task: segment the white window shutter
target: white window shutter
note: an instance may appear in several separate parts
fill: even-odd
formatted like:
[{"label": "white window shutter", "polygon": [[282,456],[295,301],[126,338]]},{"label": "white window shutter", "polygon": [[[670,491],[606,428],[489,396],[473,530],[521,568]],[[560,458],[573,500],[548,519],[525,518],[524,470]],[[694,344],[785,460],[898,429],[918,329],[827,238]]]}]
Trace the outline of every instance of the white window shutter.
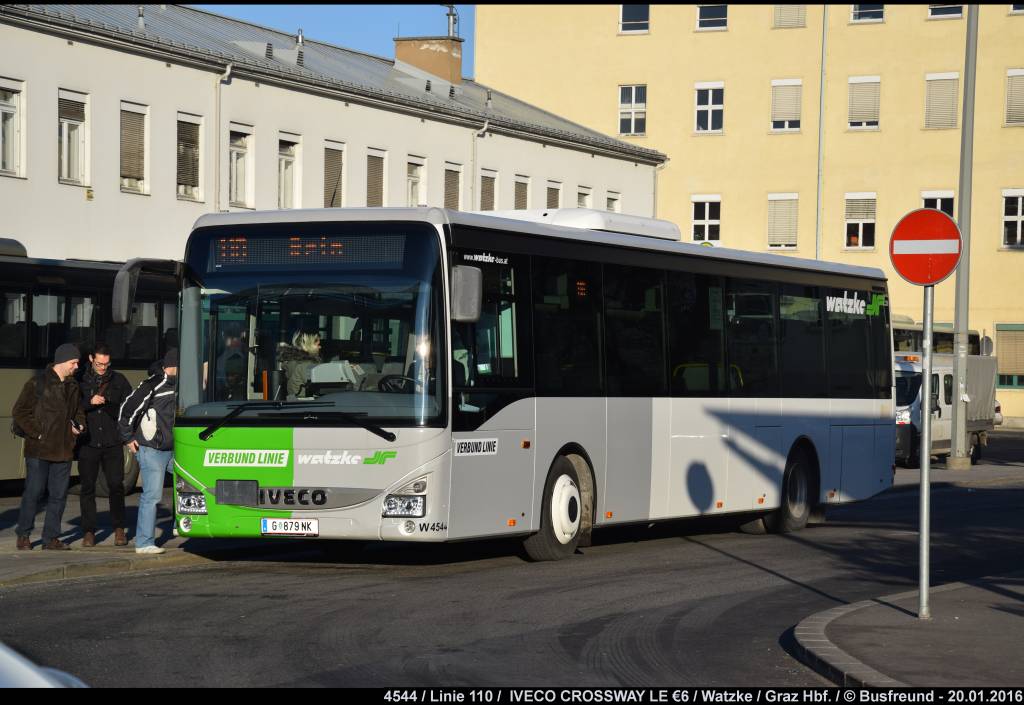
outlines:
[{"label": "white window shutter", "polygon": [[769,200],[768,205],[768,246],[773,247],[795,247],[797,243],[798,203],[797,199],[789,200]]},{"label": "white window shutter", "polygon": [[1008,76],[1007,91],[1007,104],[1006,123],[1012,125],[1024,125],[1024,75],[1012,75]]},{"label": "white window shutter", "polygon": [[856,122],[879,121],[880,93],[880,82],[875,82],[849,83],[849,122]]},{"label": "white window shutter", "polygon": [[1024,331],[1008,330],[1001,330],[997,328],[996,335],[996,346],[995,353],[998,358],[998,373],[1002,375],[1024,375]]},{"label": "white window shutter", "polygon": [[491,176],[481,176],[481,198],[480,209],[484,211],[494,210],[495,177]]},{"label": "white window shutter", "polygon": [[957,124],[958,90],[958,79],[938,79],[926,81],[926,105],[925,128],[955,128]]},{"label": "white window shutter", "polygon": [[876,214],[876,198],[848,198],[846,201],[846,220],[866,220],[871,221],[875,220]]},{"label": "white window shutter", "polygon": [[787,121],[800,120],[802,93],[802,85],[777,85],[772,87],[772,121]]},{"label": "white window shutter", "polygon": [[806,5],[774,5],[774,28],[789,28],[802,27],[806,26]]}]

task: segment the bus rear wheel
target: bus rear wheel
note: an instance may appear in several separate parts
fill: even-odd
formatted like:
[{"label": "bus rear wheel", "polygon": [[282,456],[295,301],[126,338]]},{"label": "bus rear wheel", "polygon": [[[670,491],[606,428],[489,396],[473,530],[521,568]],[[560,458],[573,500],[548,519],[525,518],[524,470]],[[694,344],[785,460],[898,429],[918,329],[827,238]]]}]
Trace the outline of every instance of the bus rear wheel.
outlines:
[{"label": "bus rear wheel", "polygon": [[549,473],[545,486],[539,532],[528,537],[523,544],[527,556],[534,561],[549,561],[563,559],[574,554],[581,535],[583,501],[581,497],[579,479],[574,465],[564,456],[556,459]]},{"label": "bus rear wheel", "polygon": [[807,525],[811,511],[811,482],[811,468],[809,460],[804,452],[796,451],[790,458],[785,471],[780,508],[765,517],[765,522],[768,529],[775,533],[789,533],[801,530]]}]

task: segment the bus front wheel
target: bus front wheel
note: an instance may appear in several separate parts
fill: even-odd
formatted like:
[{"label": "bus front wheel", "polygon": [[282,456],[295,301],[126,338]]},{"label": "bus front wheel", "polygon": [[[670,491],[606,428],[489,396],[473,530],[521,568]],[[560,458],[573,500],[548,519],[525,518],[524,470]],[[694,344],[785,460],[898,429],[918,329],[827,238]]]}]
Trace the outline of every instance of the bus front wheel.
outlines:
[{"label": "bus front wheel", "polygon": [[545,486],[539,532],[525,539],[523,546],[528,557],[534,561],[546,561],[559,560],[574,554],[580,538],[582,521],[582,504],[579,479],[574,465],[564,456],[556,459],[549,473]]},{"label": "bus front wheel", "polygon": [[791,456],[785,471],[780,508],[765,517],[765,522],[769,530],[776,533],[789,533],[801,530],[807,525],[811,510],[810,462],[805,453],[798,451]]}]

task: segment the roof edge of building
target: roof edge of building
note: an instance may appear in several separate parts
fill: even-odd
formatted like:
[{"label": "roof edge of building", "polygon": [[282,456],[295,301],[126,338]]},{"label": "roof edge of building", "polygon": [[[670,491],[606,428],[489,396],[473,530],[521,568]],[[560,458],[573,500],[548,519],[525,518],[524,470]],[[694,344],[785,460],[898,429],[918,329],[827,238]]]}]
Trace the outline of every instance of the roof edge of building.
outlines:
[{"label": "roof edge of building", "polygon": [[[315,89],[347,91],[354,95],[341,95],[342,99],[362,98],[371,102],[378,101],[389,107],[429,113],[435,119],[447,117],[456,122],[465,122],[478,127],[487,122],[492,131],[528,137],[541,142],[547,141],[579,151],[599,153],[605,156],[656,166],[668,161],[668,156],[655,150],[637,147],[611,138],[596,139],[566,131],[549,128],[475,110],[441,105],[402,94],[325,76],[309,76],[314,72],[267,65],[255,59],[244,59],[221,52],[188,45],[103,24],[99,24],[57,11],[39,10],[23,5],[0,5],[0,22],[31,29],[40,29],[40,25],[55,31],[62,31],[122,50],[127,46],[137,50],[163,52],[161,58],[175,57],[193,65],[206,63],[206,69],[222,71],[230,62],[236,74],[244,66],[246,71],[266,81],[268,77],[304,84]],[[370,57],[393,65],[393,61],[366,54]],[[259,27],[279,34],[281,30]],[[352,51],[342,47],[333,47],[345,52]],[[555,117],[575,125],[561,116]]]}]

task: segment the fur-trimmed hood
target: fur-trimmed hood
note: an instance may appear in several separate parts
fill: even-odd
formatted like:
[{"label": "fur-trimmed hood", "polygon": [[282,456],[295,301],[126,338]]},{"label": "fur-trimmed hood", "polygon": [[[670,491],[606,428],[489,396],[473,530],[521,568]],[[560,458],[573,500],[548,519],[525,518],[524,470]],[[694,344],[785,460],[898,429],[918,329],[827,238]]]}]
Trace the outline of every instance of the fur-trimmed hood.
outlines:
[{"label": "fur-trimmed hood", "polygon": [[281,363],[292,362],[313,362],[317,363],[321,362],[320,357],[309,353],[301,349],[291,346],[282,346],[279,350],[278,355],[278,359]]}]

